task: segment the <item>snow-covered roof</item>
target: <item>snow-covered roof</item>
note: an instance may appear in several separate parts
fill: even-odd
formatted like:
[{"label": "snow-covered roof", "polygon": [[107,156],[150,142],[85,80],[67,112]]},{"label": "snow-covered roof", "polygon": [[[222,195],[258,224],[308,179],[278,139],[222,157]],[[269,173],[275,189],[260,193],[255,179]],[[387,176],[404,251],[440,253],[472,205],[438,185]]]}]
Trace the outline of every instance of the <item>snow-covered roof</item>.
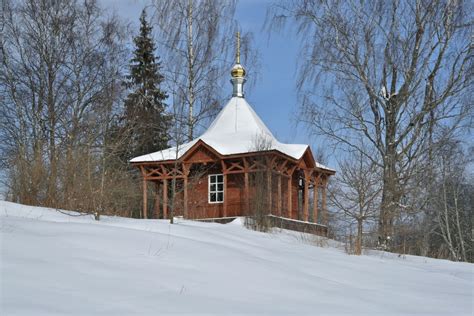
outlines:
[{"label": "snow-covered roof", "polygon": [[[175,147],[133,158],[130,162],[147,162],[179,159],[197,142],[201,140],[222,155],[231,155],[266,150],[277,150],[297,160],[301,158],[309,145],[297,144],[285,144],[278,141],[243,97],[232,97],[225,107],[221,111],[203,135],[187,143],[181,145],[178,149]],[[318,164],[319,168],[330,169],[322,165]]]}]

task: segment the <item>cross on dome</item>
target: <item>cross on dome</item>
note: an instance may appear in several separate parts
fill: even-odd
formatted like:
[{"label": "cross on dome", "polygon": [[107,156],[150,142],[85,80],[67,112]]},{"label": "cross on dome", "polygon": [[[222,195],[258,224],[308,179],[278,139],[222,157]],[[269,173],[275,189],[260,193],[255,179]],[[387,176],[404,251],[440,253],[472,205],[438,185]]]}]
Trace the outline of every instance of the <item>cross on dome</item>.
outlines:
[{"label": "cross on dome", "polygon": [[246,72],[244,67],[240,64],[240,32],[237,32],[236,37],[236,64],[232,67],[231,72],[231,80],[230,80],[233,86],[233,96],[236,97],[244,97],[243,88],[243,86],[246,80],[245,77]]}]

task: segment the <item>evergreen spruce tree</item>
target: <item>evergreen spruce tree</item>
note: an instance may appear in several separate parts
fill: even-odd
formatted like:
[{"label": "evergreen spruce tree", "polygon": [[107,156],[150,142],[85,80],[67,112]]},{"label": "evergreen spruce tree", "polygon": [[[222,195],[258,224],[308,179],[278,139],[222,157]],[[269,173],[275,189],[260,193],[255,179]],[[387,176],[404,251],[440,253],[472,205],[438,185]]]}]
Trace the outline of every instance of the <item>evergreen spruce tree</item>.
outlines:
[{"label": "evergreen spruce tree", "polygon": [[154,54],[155,46],[151,37],[152,28],[146,20],[146,13],[143,9],[140,19],[140,30],[139,35],[134,38],[135,49],[133,58],[131,59],[130,72],[125,83],[126,88],[131,90],[125,101],[124,106],[123,127],[129,141],[126,153],[128,159],[141,155],[164,149],[168,147],[169,134],[168,131],[171,125],[171,118],[165,111],[165,105],[164,101],[168,96],[165,92],[160,89],[160,84],[163,82],[164,78],[160,71],[160,66],[159,57]]}]

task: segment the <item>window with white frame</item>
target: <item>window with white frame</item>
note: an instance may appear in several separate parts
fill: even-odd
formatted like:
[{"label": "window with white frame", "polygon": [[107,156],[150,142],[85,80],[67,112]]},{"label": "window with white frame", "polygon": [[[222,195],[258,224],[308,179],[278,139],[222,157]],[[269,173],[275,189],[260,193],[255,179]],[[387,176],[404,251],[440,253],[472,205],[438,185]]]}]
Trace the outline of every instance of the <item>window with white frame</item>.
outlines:
[{"label": "window with white frame", "polygon": [[221,174],[212,174],[214,175],[209,175],[209,203],[222,203],[224,200],[224,194],[223,185],[224,187],[223,175]]}]

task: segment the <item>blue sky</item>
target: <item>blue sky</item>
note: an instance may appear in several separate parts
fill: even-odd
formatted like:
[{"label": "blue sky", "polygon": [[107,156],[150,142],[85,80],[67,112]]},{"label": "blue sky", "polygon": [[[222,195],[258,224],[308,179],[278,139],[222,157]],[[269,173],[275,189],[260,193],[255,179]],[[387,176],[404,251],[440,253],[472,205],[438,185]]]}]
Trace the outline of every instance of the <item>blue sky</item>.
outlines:
[{"label": "blue sky", "polygon": [[[299,50],[299,42],[297,37],[288,33],[277,34],[273,33],[270,38],[263,29],[263,25],[270,0],[239,0],[236,15],[243,31],[253,31],[255,38],[255,42],[260,54],[260,62],[259,77],[255,86],[245,94],[247,100],[276,137],[282,142],[310,144],[314,154],[321,143],[318,139],[309,137],[305,130],[304,126],[297,126],[295,120],[297,108],[296,89],[296,63]],[[118,15],[137,25],[141,10],[151,1],[143,0],[99,0],[104,6],[115,10]],[[330,158],[329,163],[330,167],[334,164]],[[231,94],[231,87],[230,82],[228,88]],[[245,67],[245,59],[243,63]]]}]

